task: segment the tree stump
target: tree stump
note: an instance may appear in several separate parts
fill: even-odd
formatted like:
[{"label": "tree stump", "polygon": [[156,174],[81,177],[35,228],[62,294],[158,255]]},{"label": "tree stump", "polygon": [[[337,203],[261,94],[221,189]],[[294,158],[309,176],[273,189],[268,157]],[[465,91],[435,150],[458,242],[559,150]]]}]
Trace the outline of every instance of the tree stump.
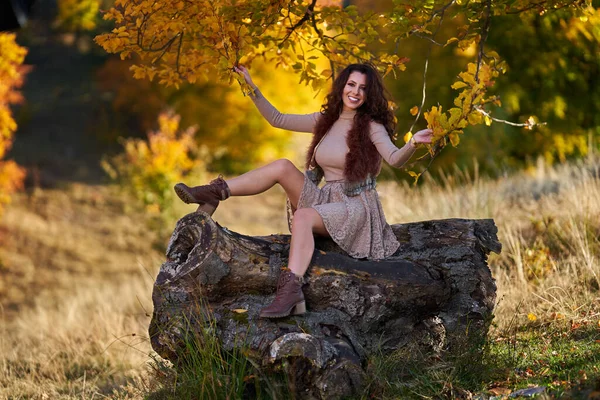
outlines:
[{"label": "tree stump", "polygon": [[413,342],[436,352],[468,333],[487,332],[495,303],[496,286],[486,262],[490,251],[499,253],[501,249],[494,220],[452,219],[393,225],[393,231],[402,245],[392,257],[377,261],[350,258],[329,239],[318,239],[304,289],[308,312],[302,316],[271,320],[258,318],[259,310],[272,301],[280,271],[287,264],[290,236],[281,234],[262,237],[243,236],[219,225],[205,213],[195,212],[179,220],[168,246],[167,260],[161,267],[153,289],[154,312],[149,329],[152,347],[161,356],[176,363],[187,333],[206,329],[207,321],[226,349],[244,346],[246,354],[265,369],[283,367],[294,390],[302,398],[330,399],[355,394],[360,388],[363,375],[361,364],[371,353],[392,351]]}]

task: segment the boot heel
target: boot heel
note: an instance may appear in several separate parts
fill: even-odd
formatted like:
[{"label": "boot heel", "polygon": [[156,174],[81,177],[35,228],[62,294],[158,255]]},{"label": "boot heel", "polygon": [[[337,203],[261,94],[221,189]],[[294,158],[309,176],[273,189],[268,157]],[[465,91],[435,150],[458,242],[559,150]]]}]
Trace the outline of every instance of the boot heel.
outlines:
[{"label": "boot heel", "polygon": [[305,313],[306,312],[306,308],[305,301],[303,301],[299,303],[295,305],[295,306],[292,310],[291,315],[300,315]]},{"label": "boot heel", "polygon": [[183,183],[179,183],[174,186],[174,190],[177,195],[184,203],[189,204],[194,202],[194,198],[193,197],[186,186],[187,185],[181,184]]},{"label": "boot heel", "polygon": [[212,216],[215,211],[217,207],[209,204],[207,203],[203,203],[205,204],[201,204],[197,209],[197,211],[202,211],[206,213],[210,216]]}]

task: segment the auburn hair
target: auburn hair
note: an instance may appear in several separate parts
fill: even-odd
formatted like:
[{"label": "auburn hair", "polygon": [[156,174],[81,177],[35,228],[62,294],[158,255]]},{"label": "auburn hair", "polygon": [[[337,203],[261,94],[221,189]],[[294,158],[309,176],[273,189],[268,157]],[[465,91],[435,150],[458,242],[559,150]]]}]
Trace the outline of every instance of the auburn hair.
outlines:
[{"label": "auburn hair", "polygon": [[356,111],[352,126],[347,136],[347,143],[349,150],[345,160],[344,173],[345,179],[350,182],[361,182],[369,176],[374,177],[380,172],[382,158],[376,149],[370,138],[370,125],[372,121],[383,125],[392,139],[395,126],[393,113],[389,106],[387,94],[380,75],[371,64],[351,64],[342,70],[334,81],[330,92],[326,97],[326,101],[321,110],[321,116],[318,120],[314,129],[312,141],[307,152],[306,169],[312,168],[313,154],[317,145],[339,118],[343,109],[343,90],[352,72],[359,72],[366,75],[365,101]]}]

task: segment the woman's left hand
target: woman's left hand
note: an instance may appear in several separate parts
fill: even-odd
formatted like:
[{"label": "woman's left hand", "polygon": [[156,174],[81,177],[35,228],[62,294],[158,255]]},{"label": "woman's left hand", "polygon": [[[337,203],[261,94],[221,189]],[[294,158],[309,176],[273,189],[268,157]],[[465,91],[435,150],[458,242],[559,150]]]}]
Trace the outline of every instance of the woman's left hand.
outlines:
[{"label": "woman's left hand", "polygon": [[413,134],[413,135],[410,141],[415,147],[419,144],[428,144],[432,142],[433,134],[433,130],[429,129],[423,129]]}]

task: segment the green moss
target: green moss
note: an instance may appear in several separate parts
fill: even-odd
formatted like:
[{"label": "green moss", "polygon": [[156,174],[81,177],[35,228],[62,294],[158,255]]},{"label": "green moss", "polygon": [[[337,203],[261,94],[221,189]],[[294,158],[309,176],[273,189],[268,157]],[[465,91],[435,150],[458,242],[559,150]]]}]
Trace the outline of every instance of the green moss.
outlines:
[{"label": "green moss", "polygon": [[248,320],[248,312],[240,313],[231,312],[231,319],[232,319],[237,322],[246,325],[248,325],[249,321]]}]

